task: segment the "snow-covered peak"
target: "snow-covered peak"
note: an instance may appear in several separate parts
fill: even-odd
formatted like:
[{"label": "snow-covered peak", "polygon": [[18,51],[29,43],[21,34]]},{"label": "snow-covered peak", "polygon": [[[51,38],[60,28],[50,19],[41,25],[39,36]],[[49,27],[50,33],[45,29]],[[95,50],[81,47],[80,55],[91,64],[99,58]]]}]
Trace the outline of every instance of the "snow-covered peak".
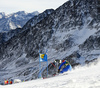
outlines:
[{"label": "snow-covered peak", "polygon": [[[51,9],[47,9],[49,10],[45,10],[42,14],[41,12],[40,14],[36,11],[32,13],[27,13],[27,16],[26,16],[28,19],[28,16],[33,16],[33,15],[35,16],[31,18],[25,25],[21,30],[21,26],[19,25],[17,25],[18,28],[16,30],[16,27],[17,26],[12,25],[12,23],[8,21],[9,25],[11,28],[11,29],[15,29],[15,30],[11,30],[7,32],[1,33],[0,34],[1,39],[0,37],[0,43],[3,43],[7,41],[11,38],[19,33],[20,33],[26,30],[27,28],[28,30],[28,26],[31,26],[29,25],[33,26],[42,20],[55,10]],[[8,17],[12,19],[12,17],[17,19],[21,19],[24,17],[22,16],[26,14],[21,14],[26,12],[22,11],[21,11],[13,14],[11,14],[5,17],[8,18]],[[19,14],[20,12],[20,16]]]},{"label": "snow-covered peak", "polygon": [[0,12],[0,19],[4,17],[5,15],[5,13],[4,12]]},{"label": "snow-covered peak", "polygon": [[[33,13],[32,11],[32,14],[37,15],[39,15],[39,12],[38,11],[34,11]],[[29,12],[29,14],[30,14],[30,13]]]},{"label": "snow-covered peak", "polygon": [[29,14],[27,12],[23,11],[19,11],[14,14],[22,15],[27,14]]},{"label": "snow-covered peak", "polygon": [[0,24],[1,22],[0,27],[0,32],[2,32],[6,31],[6,32],[13,29],[20,28],[18,27],[22,28],[28,20],[35,16],[39,14],[39,12],[37,11],[31,13],[27,13],[24,11],[20,11],[15,13],[4,15],[6,14],[2,13],[0,15]]},{"label": "snow-covered peak", "polygon": [[[47,17],[49,17],[47,16],[54,12],[54,10],[52,9],[48,9],[46,10],[42,13],[38,14],[40,15],[35,16],[26,23],[26,25],[24,25],[23,30],[29,29],[27,28],[31,26],[32,27]],[[37,14],[37,12],[34,13]]]}]

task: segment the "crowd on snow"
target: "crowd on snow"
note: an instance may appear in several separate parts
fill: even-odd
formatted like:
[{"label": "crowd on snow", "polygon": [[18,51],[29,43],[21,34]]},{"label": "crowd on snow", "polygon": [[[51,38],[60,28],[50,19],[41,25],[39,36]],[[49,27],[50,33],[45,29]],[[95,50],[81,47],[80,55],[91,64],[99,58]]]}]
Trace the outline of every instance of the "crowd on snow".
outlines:
[{"label": "crowd on snow", "polygon": [[9,79],[5,80],[3,80],[5,81],[0,84],[2,85],[6,85],[11,84],[23,82],[19,79],[13,79],[7,80]]}]

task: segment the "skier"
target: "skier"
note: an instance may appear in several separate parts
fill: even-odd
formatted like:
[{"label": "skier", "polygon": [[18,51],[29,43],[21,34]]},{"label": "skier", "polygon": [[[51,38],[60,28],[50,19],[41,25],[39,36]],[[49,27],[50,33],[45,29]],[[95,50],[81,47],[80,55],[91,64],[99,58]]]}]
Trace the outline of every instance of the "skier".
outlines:
[{"label": "skier", "polygon": [[7,80],[7,85],[8,83],[8,78]]},{"label": "skier", "polygon": [[[58,73],[62,73],[72,69],[72,68],[70,64],[67,60],[63,60],[63,63],[59,66]],[[62,70],[61,69],[62,69]],[[60,71],[61,70],[61,71]]]},{"label": "skier", "polygon": [[6,81],[5,79],[4,84],[7,85],[7,80]]},{"label": "skier", "polygon": [[12,84],[12,81],[10,79],[10,84]]},{"label": "skier", "polygon": [[5,80],[4,84],[7,85],[8,84],[8,80]]}]

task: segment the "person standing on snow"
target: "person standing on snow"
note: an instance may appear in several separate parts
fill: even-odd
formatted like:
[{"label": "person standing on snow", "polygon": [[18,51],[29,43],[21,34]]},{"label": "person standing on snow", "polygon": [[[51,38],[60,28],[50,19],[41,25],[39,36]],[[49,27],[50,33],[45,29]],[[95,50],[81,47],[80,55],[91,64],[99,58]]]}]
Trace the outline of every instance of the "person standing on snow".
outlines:
[{"label": "person standing on snow", "polygon": [[4,84],[7,85],[7,80],[6,81],[5,79]]},{"label": "person standing on snow", "polygon": [[8,80],[5,80],[4,84],[7,85],[8,84]]},{"label": "person standing on snow", "polygon": [[10,84],[12,84],[12,81],[10,79]]}]

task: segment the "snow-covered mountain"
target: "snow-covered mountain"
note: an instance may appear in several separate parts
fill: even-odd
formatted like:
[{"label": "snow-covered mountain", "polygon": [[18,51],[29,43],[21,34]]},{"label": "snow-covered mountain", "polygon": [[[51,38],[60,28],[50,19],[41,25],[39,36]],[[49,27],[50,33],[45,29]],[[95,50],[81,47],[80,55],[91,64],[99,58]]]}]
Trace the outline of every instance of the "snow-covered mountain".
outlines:
[{"label": "snow-covered mountain", "polygon": [[30,26],[33,26],[42,20],[54,11],[53,9],[50,9],[46,10],[42,13],[38,14],[40,15],[35,15],[27,22],[26,23],[22,28],[17,28],[13,30],[11,30],[7,32],[1,32],[0,35],[0,43],[3,43],[7,41],[14,36],[15,36],[20,33],[21,33],[26,30],[28,30],[29,25]]},{"label": "snow-covered mountain", "polygon": [[0,14],[0,19],[2,19],[5,15],[5,13],[3,12],[1,13]]},{"label": "snow-covered mountain", "polygon": [[24,11],[20,11],[15,13],[9,14],[8,15],[2,12],[1,14],[0,12],[0,32],[5,32],[6,30],[6,32],[10,30],[12,30],[18,28],[22,28],[28,20],[35,16],[39,14],[39,12],[37,11],[31,13],[27,13]]},{"label": "snow-covered mountain", "polygon": [[31,19],[24,25],[22,29],[25,30],[26,30],[30,27],[32,27],[38,23],[45,18],[55,10],[52,9],[48,9],[46,10],[42,13],[38,14],[40,15],[35,16]]},{"label": "snow-covered mountain", "polygon": [[[82,66],[90,62],[97,60],[97,59],[100,54],[100,49],[99,45],[100,41],[99,42],[100,34],[99,36],[100,28],[100,13],[99,9],[100,4],[99,0],[69,0],[69,1],[65,3],[54,11],[33,25],[33,20],[28,21],[28,23],[22,28],[25,29],[23,28],[27,29],[23,31],[17,35],[13,37],[8,41],[3,44],[0,45],[0,66],[1,72],[0,70],[1,78],[0,76],[1,79],[8,78],[17,78],[29,80],[30,79],[34,79],[38,77],[39,69],[39,55],[38,51],[40,50],[43,53],[47,48],[48,52],[48,62],[49,64],[55,60],[56,59],[66,59],[71,63],[73,67],[77,65],[82,65]],[[49,66],[49,74],[53,73],[54,72],[54,68],[51,69]],[[44,63],[41,64],[41,69],[43,69],[42,67],[46,64]],[[43,73],[44,77],[45,71],[44,69]]]}]

